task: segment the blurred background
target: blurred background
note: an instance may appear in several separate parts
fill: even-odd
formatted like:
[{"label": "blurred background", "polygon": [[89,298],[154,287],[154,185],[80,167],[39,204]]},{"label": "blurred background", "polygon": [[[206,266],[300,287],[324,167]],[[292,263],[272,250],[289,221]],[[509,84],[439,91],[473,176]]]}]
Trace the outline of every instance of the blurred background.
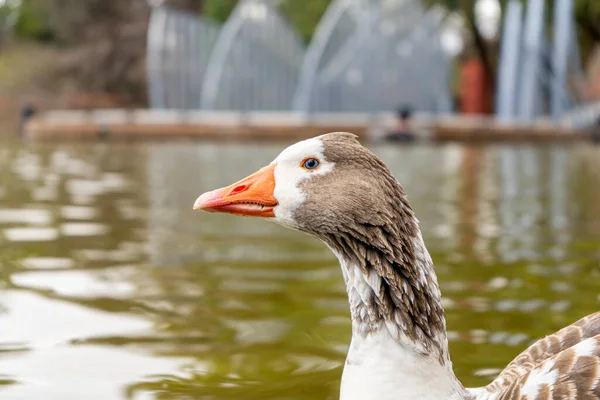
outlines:
[{"label": "blurred background", "polygon": [[[296,139],[283,134],[276,140],[235,140],[214,134],[210,140],[39,140],[18,137],[20,116],[37,110],[135,110],[220,113],[219,118],[239,119],[239,113],[277,112],[295,115],[366,115],[387,113],[397,120],[385,142],[366,136],[365,143],[388,164],[409,195],[436,267],[444,299],[451,351],[456,373],[466,386],[485,385],[529,343],[600,308],[600,149],[597,145],[600,111],[600,2],[593,0],[301,0],[152,0],[0,0],[0,399],[167,399],[280,400],[337,399],[341,372],[350,337],[349,311],[343,281],[335,257],[317,240],[266,222],[221,215],[192,213],[191,207],[198,194],[236,181],[268,163]],[[471,116],[495,123],[570,124],[586,134],[583,139],[503,142],[411,140],[411,116],[439,121]]]},{"label": "blurred background", "polygon": [[600,101],[600,3],[593,0],[360,0],[345,1],[319,0],[296,1],[288,0],[251,1],[223,0],[125,0],[114,2],[95,0],[0,0],[0,113],[10,117],[22,103],[33,103],[42,108],[85,108],[144,107],[216,110],[385,111],[407,105],[411,110],[434,113],[451,112],[487,114],[531,120],[541,115],[562,116],[576,106]]}]

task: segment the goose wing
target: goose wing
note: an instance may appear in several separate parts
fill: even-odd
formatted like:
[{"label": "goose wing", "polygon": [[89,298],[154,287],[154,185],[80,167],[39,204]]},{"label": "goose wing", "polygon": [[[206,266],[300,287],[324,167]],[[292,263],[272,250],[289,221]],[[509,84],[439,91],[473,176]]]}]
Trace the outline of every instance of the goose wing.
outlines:
[{"label": "goose wing", "polygon": [[587,316],[568,326],[534,343],[515,358],[499,375],[494,381],[480,391],[475,392],[477,398],[484,398],[500,400],[590,399],[600,398],[600,311]]}]

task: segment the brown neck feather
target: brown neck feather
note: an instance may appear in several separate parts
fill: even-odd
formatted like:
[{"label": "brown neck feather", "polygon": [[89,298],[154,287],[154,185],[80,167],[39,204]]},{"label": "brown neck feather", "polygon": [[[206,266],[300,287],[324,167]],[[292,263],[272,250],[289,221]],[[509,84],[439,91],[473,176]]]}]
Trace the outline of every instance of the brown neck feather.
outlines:
[{"label": "brown neck feather", "polygon": [[[348,285],[349,274],[362,274],[361,279],[369,285],[367,293],[348,294],[358,296],[358,299],[351,299],[354,330],[357,334],[366,335],[381,328],[388,329],[397,340],[414,342],[421,351],[427,354],[438,353],[443,363],[448,358],[447,349],[444,312],[440,299],[440,294],[431,259],[423,244],[414,216],[405,215],[398,220],[397,230],[386,224],[380,226],[367,224],[355,225],[341,233],[321,237],[342,261]],[[347,271],[352,267],[356,271]]]},{"label": "brown neck feather", "polygon": [[[359,288],[348,287],[355,334],[366,335],[378,329],[388,329],[399,342],[412,342],[417,349],[427,354],[438,354],[443,364],[448,360],[444,313],[440,299],[440,293],[432,261],[423,243],[417,220],[403,190],[382,161],[362,146],[349,144],[342,146],[328,147],[325,141],[325,155],[328,161],[336,163],[334,170],[329,174],[315,177],[306,182],[302,188],[307,195],[306,201],[296,212],[296,219],[301,222],[303,230],[320,238],[338,255],[343,267],[357,269],[364,284]],[[356,271],[345,271],[347,287],[352,284],[349,280]]]}]

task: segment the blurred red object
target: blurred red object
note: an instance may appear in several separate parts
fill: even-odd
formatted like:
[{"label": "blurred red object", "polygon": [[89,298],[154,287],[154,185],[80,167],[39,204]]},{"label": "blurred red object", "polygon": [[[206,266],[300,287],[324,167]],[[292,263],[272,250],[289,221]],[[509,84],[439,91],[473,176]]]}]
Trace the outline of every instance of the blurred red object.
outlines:
[{"label": "blurred red object", "polygon": [[464,61],[460,67],[460,112],[466,114],[487,114],[491,112],[492,108],[492,93],[490,89],[491,85],[487,76],[484,64],[479,58],[473,57]]}]

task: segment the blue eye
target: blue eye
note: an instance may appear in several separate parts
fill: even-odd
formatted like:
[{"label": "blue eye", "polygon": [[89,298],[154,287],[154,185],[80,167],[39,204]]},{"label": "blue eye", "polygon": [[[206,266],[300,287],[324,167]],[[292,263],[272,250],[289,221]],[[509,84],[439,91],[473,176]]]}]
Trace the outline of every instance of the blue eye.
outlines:
[{"label": "blue eye", "polygon": [[304,169],[311,170],[316,169],[319,165],[320,163],[318,159],[314,158],[306,158],[301,165]]}]

